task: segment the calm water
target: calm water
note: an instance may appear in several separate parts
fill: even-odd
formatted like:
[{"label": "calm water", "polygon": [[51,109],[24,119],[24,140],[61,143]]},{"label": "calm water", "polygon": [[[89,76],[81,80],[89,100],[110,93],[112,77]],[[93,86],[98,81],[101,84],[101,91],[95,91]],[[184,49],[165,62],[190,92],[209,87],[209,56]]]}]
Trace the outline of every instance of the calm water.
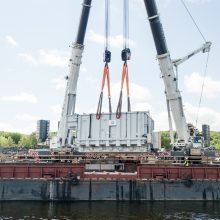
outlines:
[{"label": "calm water", "polygon": [[119,202],[121,203],[113,202],[84,202],[62,203],[58,202],[54,203],[38,202],[0,202],[0,219],[17,219],[15,220],[24,219],[58,219],[65,220],[69,219],[78,220],[127,220],[133,220],[137,219],[140,220],[179,219],[196,219],[194,220],[220,219],[220,203],[214,202],[152,202]]}]

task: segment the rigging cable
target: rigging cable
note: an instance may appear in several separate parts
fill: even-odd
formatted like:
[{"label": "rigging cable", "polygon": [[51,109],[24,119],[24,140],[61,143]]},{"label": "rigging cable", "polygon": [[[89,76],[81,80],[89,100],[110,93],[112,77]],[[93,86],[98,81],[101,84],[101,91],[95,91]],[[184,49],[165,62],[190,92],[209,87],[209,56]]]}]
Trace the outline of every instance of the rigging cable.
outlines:
[{"label": "rigging cable", "polygon": [[196,22],[189,10],[184,1],[185,0],[181,0],[182,3],[184,7],[189,15],[191,19],[198,31],[205,42],[207,42],[206,39],[203,34]]},{"label": "rigging cable", "polygon": [[105,0],[105,46],[104,57],[103,61],[105,62],[102,81],[101,91],[99,99],[98,106],[96,114],[96,119],[99,120],[101,116],[102,108],[103,92],[105,84],[106,79],[107,81],[108,92],[109,108],[109,113],[112,113],[111,100],[110,81],[109,67],[108,64],[111,60],[111,53],[109,49],[109,39],[110,29],[109,31],[110,23],[110,0]]},{"label": "rigging cable", "polygon": [[210,52],[208,52],[206,60],[205,68],[204,73],[202,85],[202,88],[200,96],[198,108],[196,116],[196,128],[197,126],[199,115],[199,113],[201,105],[202,99],[204,88],[205,82],[207,71],[209,59]]},{"label": "rigging cable", "polygon": [[[198,109],[196,115],[196,128],[197,126],[199,115],[199,113],[201,105],[202,99],[204,88],[205,82],[207,71],[209,59],[209,52],[210,54],[209,50],[207,55],[205,67],[203,79],[201,91],[199,101]],[[190,12],[184,1],[185,0],[179,0],[181,1],[183,5],[190,17],[196,28],[200,34],[202,38],[205,42],[207,42],[205,37],[204,36],[204,35],[200,29],[198,25]]]},{"label": "rigging cable", "polygon": [[121,87],[119,99],[116,111],[116,117],[118,120],[121,116],[122,104],[123,88],[124,82],[126,79],[127,97],[127,111],[130,112],[131,112],[130,96],[129,85],[128,69],[127,62],[131,57],[131,52],[129,48],[129,2],[128,0],[124,0],[124,4],[123,11],[124,9],[123,24],[123,47],[124,47],[121,53],[122,62],[123,61],[124,61],[122,73],[121,83]]}]

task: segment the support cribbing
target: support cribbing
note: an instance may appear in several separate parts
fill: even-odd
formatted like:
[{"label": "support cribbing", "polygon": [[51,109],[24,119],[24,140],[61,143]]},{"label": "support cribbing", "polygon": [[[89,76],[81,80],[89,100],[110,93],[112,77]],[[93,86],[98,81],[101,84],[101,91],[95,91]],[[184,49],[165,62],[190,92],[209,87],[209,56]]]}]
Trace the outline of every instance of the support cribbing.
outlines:
[{"label": "support cribbing", "polygon": [[109,45],[110,23],[110,0],[105,0],[105,45],[104,58],[103,60],[105,63],[103,74],[102,82],[101,91],[99,99],[98,106],[96,114],[96,119],[99,120],[101,116],[102,108],[103,92],[105,84],[106,79],[107,81],[108,92],[109,108],[109,113],[112,113],[111,100],[110,81],[109,67],[108,64],[109,63],[111,62],[111,53],[109,49]]},{"label": "support cribbing", "polygon": [[123,27],[123,47],[124,47],[121,53],[121,57],[123,62],[124,60],[122,75],[121,83],[121,87],[119,99],[116,111],[116,117],[118,120],[121,116],[122,105],[123,89],[124,81],[126,77],[127,98],[127,111],[130,112],[131,112],[130,96],[129,85],[128,69],[127,62],[131,57],[131,52],[129,48],[129,2],[128,0],[124,0],[124,8]]}]

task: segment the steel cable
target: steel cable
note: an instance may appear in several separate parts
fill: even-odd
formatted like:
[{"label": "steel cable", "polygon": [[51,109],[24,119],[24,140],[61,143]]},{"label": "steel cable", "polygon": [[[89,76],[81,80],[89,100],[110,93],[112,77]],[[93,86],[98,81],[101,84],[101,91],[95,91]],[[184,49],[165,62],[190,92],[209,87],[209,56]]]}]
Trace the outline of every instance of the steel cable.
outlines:
[{"label": "steel cable", "polygon": [[206,39],[203,34],[196,22],[189,10],[184,1],[185,0],[181,0],[181,1],[183,5],[190,17],[198,31],[205,42],[207,42]]},{"label": "steel cable", "polygon": [[197,109],[196,120],[196,128],[197,126],[199,116],[200,106],[201,108],[202,97],[203,95],[205,82],[207,71],[209,59],[209,56],[210,52],[208,52],[206,60],[205,68],[203,77],[202,88],[199,100],[198,111]]}]

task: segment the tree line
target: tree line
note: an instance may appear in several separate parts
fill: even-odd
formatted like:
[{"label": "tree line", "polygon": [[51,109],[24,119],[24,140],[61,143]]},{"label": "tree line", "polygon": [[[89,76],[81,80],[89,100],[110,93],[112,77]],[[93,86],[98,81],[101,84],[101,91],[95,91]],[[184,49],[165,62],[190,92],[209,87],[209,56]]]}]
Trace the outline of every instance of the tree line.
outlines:
[{"label": "tree line", "polygon": [[22,134],[17,132],[8,132],[0,131],[0,147],[32,147],[36,147],[37,145],[36,133],[33,133],[29,135]]}]

